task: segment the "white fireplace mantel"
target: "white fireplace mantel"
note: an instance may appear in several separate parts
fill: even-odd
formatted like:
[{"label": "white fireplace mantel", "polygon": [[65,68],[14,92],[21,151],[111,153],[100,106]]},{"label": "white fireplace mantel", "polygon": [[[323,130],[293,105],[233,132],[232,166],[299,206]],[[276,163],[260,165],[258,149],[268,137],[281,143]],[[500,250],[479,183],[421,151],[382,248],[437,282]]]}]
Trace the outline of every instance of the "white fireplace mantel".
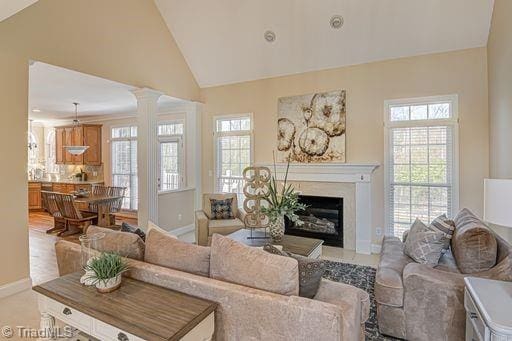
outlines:
[{"label": "white fireplace mantel", "polygon": [[[288,180],[293,181],[355,183],[356,190],[355,202],[356,218],[356,253],[371,254],[372,226],[372,200],[371,195],[372,173],[379,167],[379,163],[364,164],[342,163],[330,163],[298,164],[290,164],[288,175]],[[279,163],[274,166],[269,164],[261,165],[270,168],[272,173],[277,173],[277,179],[282,180],[286,172],[287,164],[283,163]]]}]

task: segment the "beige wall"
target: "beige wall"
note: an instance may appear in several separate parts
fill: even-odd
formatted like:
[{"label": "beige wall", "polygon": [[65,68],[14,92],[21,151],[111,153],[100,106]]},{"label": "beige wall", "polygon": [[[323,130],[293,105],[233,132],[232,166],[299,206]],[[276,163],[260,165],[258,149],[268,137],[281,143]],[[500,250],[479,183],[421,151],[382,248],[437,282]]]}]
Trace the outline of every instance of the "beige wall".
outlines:
[{"label": "beige wall", "polygon": [[2,219],[2,236],[0,244],[0,285],[29,277],[28,233],[27,224],[27,180],[26,176],[27,154],[26,146],[28,83],[28,61],[32,59],[140,87],[144,86],[153,88],[175,97],[198,100],[200,90],[153,1],[127,0],[41,0],[16,15],[0,23],[0,115],[3,121],[0,127],[0,154],[4,160],[9,160],[9,167],[3,167],[0,176],[0,215]]},{"label": "beige wall", "polygon": [[495,0],[495,5],[488,45],[489,106],[490,124],[490,175],[494,178],[512,178],[512,58],[512,22],[509,17],[512,12],[512,1],[508,0]]},{"label": "beige wall", "polygon": [[[438,95],[459,94],[460,134],[460,206],[470,208],[478,214],[482,213],[483,179],[488,176],[489,154],[486,48],[477,48],[453,52],[399,59],[295,75],[202,89],[201,96],[205,104],[203,119],[203,186],[205,192],[214,190],[214,178],[208,173],[213,170],[212,115],[253,112],[254,116],[255,142],[255,163],[271,162],[276,143],[277,98],[337,89],[347,89],[347,162],[377,162],[384,165],[384,141],[383,114],[384,100]],[[372,228],[384,227],[384,177],[383,166],[374,173]],[[379,242],[374,233],[373,242]]]}]

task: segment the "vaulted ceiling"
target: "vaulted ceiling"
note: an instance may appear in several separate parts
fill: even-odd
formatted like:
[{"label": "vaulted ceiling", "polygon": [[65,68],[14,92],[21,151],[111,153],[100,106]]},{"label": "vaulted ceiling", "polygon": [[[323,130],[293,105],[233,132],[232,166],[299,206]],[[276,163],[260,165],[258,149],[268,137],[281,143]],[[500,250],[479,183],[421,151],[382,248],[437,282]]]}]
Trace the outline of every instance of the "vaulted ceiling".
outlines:
[{"label": "vaulted ceiling", "polygon": [[[214,0],[154,0],[200,86],[205,87],[325,69],[395,58],[485,46],[488,38],[494,0]],[[0,0],[0,21],[5,19],[38,0]],[[335,15],[343,16],[344,24],[340,29],[330,28],[329,21]],[[268,30],[274,31],[276,39],[270,43],[264,39],[264,33]]]},{"label": "vaulted ceiling", "polygon": [[[483,46],[487,44],[494,0],[214,0],[154,0],[179,46],[200,86],[204,87],[364,63],[374,61]],[[328,23],[333,15],[342,15],[344,23],[341,29],[332,29]],[[264,40],[264,32],[268,30],[275,32],[276,38],[272,44]]]},{"label": "vaulted ceiling", "polygon": [[0,22],[6,19],[27,7],[34,3],[38,1],[39,0],[0,0]]}]

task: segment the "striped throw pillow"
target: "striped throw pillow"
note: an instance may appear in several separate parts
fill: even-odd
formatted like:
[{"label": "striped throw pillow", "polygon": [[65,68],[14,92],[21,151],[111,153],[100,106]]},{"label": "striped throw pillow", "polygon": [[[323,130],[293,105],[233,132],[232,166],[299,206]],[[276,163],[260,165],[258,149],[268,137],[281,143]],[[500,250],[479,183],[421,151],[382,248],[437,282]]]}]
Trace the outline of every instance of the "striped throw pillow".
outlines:
[{"label": "striped throw pillow", "polygon": [[444,214],[434,219],[428,227],[429,230],[443,233],[444,250],[448,249],[450,245],[450,241],[454,233],[455,229],[455,224],[453,220],[448,219],[446,215]]},{"label": "striped throw pillow", "polygon": [[451,239],[453,235],[455,228],[455,223],[451,220],[447,218],[445,214],[443,214],[432,221],[429,227],[430,230],[435,231],[443,232],[448,239]]}]

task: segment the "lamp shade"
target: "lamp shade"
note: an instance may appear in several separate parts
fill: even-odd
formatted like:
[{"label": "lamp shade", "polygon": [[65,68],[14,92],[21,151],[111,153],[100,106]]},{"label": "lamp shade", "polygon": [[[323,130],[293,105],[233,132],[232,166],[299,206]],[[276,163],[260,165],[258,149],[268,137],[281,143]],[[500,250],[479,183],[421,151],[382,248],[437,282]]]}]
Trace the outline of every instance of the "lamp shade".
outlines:
[{"label": "lamp shade", "polygon": [[512,228],[512,179],[484,179],[484,219],[485,221],[493,224]]}]

